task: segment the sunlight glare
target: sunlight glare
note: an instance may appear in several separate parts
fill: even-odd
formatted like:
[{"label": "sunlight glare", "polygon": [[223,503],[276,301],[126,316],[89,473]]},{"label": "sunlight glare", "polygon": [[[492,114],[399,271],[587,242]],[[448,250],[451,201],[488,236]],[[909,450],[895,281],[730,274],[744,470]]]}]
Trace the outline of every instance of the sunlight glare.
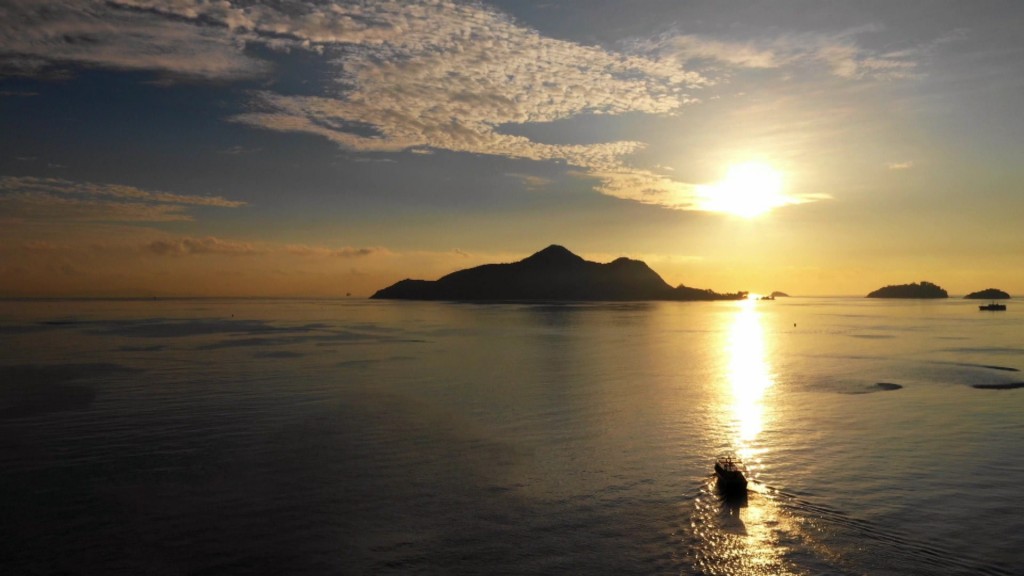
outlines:
[{"label": "sunlight glare", "polygon": [[704,210],[727,213],[746,218],[751,218],[765,214],[775,208],[794,202],[782,193],[782,175],[775,169],[769,165],[757,162],[751,162],[731,166],[724,179],[714,184],[698,187],[701,198],[700,208]]},{"label": "sunlight glare", "polygon": [[762,401],[767,389],[773,385],[774,379],[765,348],[763,329],[756,302],[752,300],[739,302],[739,307],[728,335],[728,351],[729,355],[728,376],[732,386],[733,398],[733,411],[738,433],[736,444],[741,457],[750,457],[754,454],[753,443],[762,430],[764,409]]}]

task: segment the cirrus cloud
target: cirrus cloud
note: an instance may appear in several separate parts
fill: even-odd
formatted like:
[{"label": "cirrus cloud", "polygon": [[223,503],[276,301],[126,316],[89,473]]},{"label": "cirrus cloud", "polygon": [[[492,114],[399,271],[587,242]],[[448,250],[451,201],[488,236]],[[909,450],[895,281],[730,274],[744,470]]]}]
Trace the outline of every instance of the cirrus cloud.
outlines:
[{"label": "cirrus cloud", "polygon": [[147,190],[120,184],[100,184],[51,178],[0,176],[0,211],[7,219],[20,220],[134,222],[188,221],[193,219],[187,210],[192,206],[231,208],[243,206],[245,202],[229,200],[219,196],[186,195]]},{"label": "cirrus cloud", "polygon": [[128,70],[152,70],[175,74],[215,79],[233,79],[257,76],[270,70],[267,63],[244,54],[245,38],[225,34],[220,29],[194,25],[185,21],[171,20],[164,16],[119,8],[116,4],[95,0],[8,0],[0,5],[0,72],[32,73],[43,71],[55,65],[72,64]]},{"label": "cirrus cloud", "polygon": [[146,250],[161,256],[175,256],[203,254],[250,255],[262,253],[250,243],[226,240],[214,237],[193,238],[189,237],[182,238],[155,240],[146,245]]},{"label": "cirrus cloud", "polygon": [[283,248],[283,252],[289,255],[307,257],[346,258],[359,258],[374,255],[384,255],[389,253],[388,249],[369,247],[355,248],[351,247],[335,248],[323,246],[295,245],[288,245]]},{"label": "cirrus cloud", "polygon": [[907,170],[913,168],[913,162],[909,161],[902,161],[900,162],[892,162],[887,164],[887,168],[890,170]]},{"label": "cirrus cloud", "polygon": [[629,44],[631,52],[658,59],[665,59],[686,65],[725,66],[726,70],[739,69],[769,69],[821,65],[832,75],[849,80],[864,79],[903,79],[918,75],[915,50],[878,52],[865,48],[856,40],[859,35],[879,31],[873,26],[864,26],[831,34],[819,33],[783,34],[740,41],[719,39],[696,34],[668,33],[652,38],[635,40]]}]

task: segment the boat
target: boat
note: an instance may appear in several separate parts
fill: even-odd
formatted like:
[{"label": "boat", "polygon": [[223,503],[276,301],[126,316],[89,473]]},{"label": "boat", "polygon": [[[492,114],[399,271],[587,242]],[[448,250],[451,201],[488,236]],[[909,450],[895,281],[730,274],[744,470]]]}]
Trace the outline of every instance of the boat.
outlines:
[{"label": "boat", "polygon": [[1006,305],[999,303],[992,302],[989,304],[983,305],[979,305],[979,310],[984,311],[1006,311]]},{"label": "boat", "polygon": [[714,467],[717,479],[717,486],[720,492],[727,497],[734,496],[745,496],[747,488],[746,468],[742,461],[734,455],[730,454],[726,454],[719,457],[716,461]]}]

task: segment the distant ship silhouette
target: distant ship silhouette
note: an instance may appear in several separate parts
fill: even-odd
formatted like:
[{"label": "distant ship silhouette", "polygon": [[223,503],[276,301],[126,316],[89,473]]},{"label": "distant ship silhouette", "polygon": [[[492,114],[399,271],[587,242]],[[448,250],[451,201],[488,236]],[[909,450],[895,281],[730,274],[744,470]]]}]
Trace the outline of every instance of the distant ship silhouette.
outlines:
[{"label": "distant ship silhouette", "polygon": [[488,264],[451,273],[435,281],[406,279],[376,292],[371,298],[384,299],[493,301],[497,300],[600,301],[634,301],[657,300],[682,301],[705,300],[734,300],[746,298],[747,292],[721,294],[711,290],[669,285],[644,262],[623,257],[606,264],[587,261],[562,246],[552,245],[518,262],[502,264]]}]

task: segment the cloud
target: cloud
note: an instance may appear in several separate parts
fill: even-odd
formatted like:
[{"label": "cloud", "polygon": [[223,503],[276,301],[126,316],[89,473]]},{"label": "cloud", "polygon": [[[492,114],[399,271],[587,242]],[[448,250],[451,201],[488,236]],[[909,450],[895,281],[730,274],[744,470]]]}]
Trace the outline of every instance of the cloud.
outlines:
[{"label": "cloud", "polygon": [[245,206],[245,202],[228,200],[218,196],[206,196],[184,195],[162,192],[147,191],[131,186],[115,184],[100,184],[72,181],[54,178],[20,177],[0,176],[0,192],[15,191],[26,193],[36,193],[70,195],[75,195],[180,204],[225,207],[236,207]]},{"label": "cloud", "polygon": [[639,39],[630,43],[630,51],[656,59],[665,59],[688,65],[718,68],[718,72],[726,75],[741,69],[777,69],[824,65],[829,74],[846,79],[898,79],[914,77],[917,73],[916,52],[911,50],[883,52],[876,52],[863,47],[856,41],[859,35],[878,31],[877,27],[866,26],[829,34],[816,33],[782,34],[774,37],[740,41],[723,40],[694,34],[668,33],[652,39]]},{"label": "cloud", "polygon": [[779,55],[774,51],[766,47],[759,47],[753,42],[736,42],[722,41],[690,34],[665,35],[655,40],[635,42],[634,47],[643,47],[643,51],[652,54],[656,53],[659,58],[670,57],[683,62],[714,61],[744,68],[776,68],[780,66]]},{"label": "cloud", "polygon": [[888,164],[887,168],[891,170],[904,170],[909,169],[913,167],[913,162],[909,161],[905,161],[901,162],[893,162]]},{"label": "cloud", "polygon": [[[63,62],[123,69],[155,70],[208,78],[227,79],[250,77],[271,71],[267,63],[245,53],[250,44],[277,50],[307,49],[323,54],[328,47],[344,47],[346,75],[355,78],[370,68],[375,75],[388,70],[376,65],[382,60],[396,65],[391,71],[411,71],[404,64],[421,68],[432,63],[423,56],[443,57],[453,64],[473,64],[460,80],[475,76],[488,83],[494,79],[479,74],[482,65],[499,63],[505,56],[515,56],[522,75],[556,66],[568,74],[565,85],[611,73],[618,76],[609,80],[640,88],[628,97],[657,101],[659,107],[675,106],[676,86],[701,82],[699,75],[637,57],[612,54],[600,49],[545,38],[535,31],[516,25],[508,16],[477,4],[443,0],[382,0],[370,3],[316,3],[287,0],[270,3],[233,2],[229,0],[9,0],[0,6],[0,57],[6,67],[30,71]],[[540,59],[532,64],[518,59],[523,53]],[[633,106],[623,102],[607,102],[602,107]],[[524,76],[517,79],[501,77],[501,82],[522,83]],[[505,65],[494,71],[500,76],[509,71]],[[576,68],[580,63],[594,69]],[[625,77],[633,72],[641,73],[632,78]],[[459,72],[455,66],[445,70]]]},{"label": "cloud", "polygon": [[[374,152],[440,150],[562,163],[578,174],[599,181],[594,190],[613,197],[680,210],[704,210],[698,186],[629,165],[626,158],[645,147],[645,143],[627,140],[589,144],[550,144],[503,132],[506,125],[552,122],[582,115],[673,114],[698,100],[690,94],[714,84],[708,77],[687,69],[690,58],[668,57],[663,53],[620,53],[545,37],[498,12],[478,5],[441,2],[377,2],[374,9],[345,7],[335,9],[374,27],[351,29],[342,48],[331,53],[338,68],[338,93],[324,96],[284,95],[266,91],[255,94],[252,111],[233,117],[237,122],[270,130],[314,134],[349,150]],[[707,42],[694,36],[677,39],[674,49],[747,67],[777,67],[794,58],[792,48]],[[808,196],[787,198],[792,205],[821,199]],[[541,179],[523,180],[534,189],[547,183]],[[389,34],[399,28],[402,35]]]},{"label": "cloud", "polygon": [[0,197],[0,213],[4,214],[4,221],[23,221],[27,220],[56,221],[129,222],[155,222],[188,221],[193,220],[182,205],[125,203],[26,193],[2,193]]},{"label": "cloud", "polygon": [[163,256],[206,255],[212,254],[231,255],[252,255],[263,253],[249,243],[226,240],[210,236],[202,238],[195,238],[187,237],[175,239],[163,239],[153,241],[146,245],[146,250],[155,254]]},{"label": "cloud", "polygon": [[57,64],[75,64],[127,70],[151,70],[181,75],[221,79],[233,79],[257,76],[270,70],[267,64],[244,53],[246,38],[226,33],[221,28],[195,25],[187,21],[170,19],[160,14],[125,9],[128,5],[96,0],[8,0],[0,5],[0,70],[25,74],[38,73]]},{"label": "cloud", "polygon": [[193,220],[187,209],[191,206],[204,206],[230,208],[244,206],[244,202],[228,200],[218,196],[195,196],[143,190],[135,187],[117,184],[98,184],[49,178],[0,176],[0,210],[8,219],[25,220],[124,222],[128,221],[149,222],[184,221]]},{"label": "cloud", "polygon": [[345,149],[375,152],[409,150],[415,153],[442,150],[562,163],[587,170],[623,169],[623,158],[644,147],[642,142],[624,141],[580,145],[544,143],[500,131],[504,125],[555,121],[581,115],[616,115],[628,113],[669,114],[696,101],[689,93],[707,84],[703,77],[670,62],[617,53],[542,36],[501,13],[479,5],[450,2],[383,2],[367,6],[335,6],[331,15],[316,10],[308,16],[321,24],[315,34],[291,21],[273,20],[267,12],[248,26],[261,31],[273,21],[294,36],[313,42],[338,42],[343,45],[330,53],[337,68],[338,94],[326,96],[284,95],[266,91],[257,94],[250,112],[236,116],[234,121],[270,130],[309,133],[329,139]]},{"label": "cloud", "polygon": [[534,175],[522,173],[506,173],[505,176],[520,180],[525,184],[527,189],[532,190],[537,190],[545,188],[549,186],[554,182],[551,179]]},{"label": "cloud", "polygon": [[668,113],[696,100],[688,94],[705,83],[703,78],[674,64],[549,38],[515,23],[509,16],[481,5],[444,0],[398,1],[347,4],[282,2],[271,4],[235,4],[229,1],[149,0],[14,0],[0,12],[0,52],[7,67],[35,70],[57,63],[74,63],[125,69],[144,69],[217,79],[234,79],[268,72],[267,64],[246,54],[252,44],[280,50],[306,49],[328,54],[337,68],[338,95],[334,97],[288,96],[267,92],[259,94],[252,112],[236,116],[236,121],[273,130],[306,132],[323,136],[344,147],[358,151],[447,150],[542,160],[560,160],[576,166],[607,165],[641,147],[636,141],[579,146],[549,145],[498,132],[503,124],[553,121],[581,114]]},{"label": "cloud", "polygon": [[[318,135],[354,152],[427,152],[439,150],[561,163],[600,181],[597,191],[611,196],[678,209],[699,209],[693,186],[628,164],[626,158],[645,147],[643,142],[628,140],[582,144],[549,144],[503,131],[504,126],[552,122],[585,115],[672,114],[699,101],[694,94],[718,81],[691,68],[691,64],[711,61],[735,68],[776,68],[802,62],[825,63],[833,74],[846,77],[897,76],[913,69],[911,60],[898,54],[874,54],[857,47],[855,30],[835,37],[805,35],[738,43],[679,33],[637,43],[627,53],[551,38],[486,5],[448,0],[384,0],[348,3],[313,3],[284,0],[271,3],[233,2],[229,0],[10,0],[0,6],[0,69],[36,72],[67,64],[158,72],[217,80],[236,80],[271,73],[270,63],[253,56],[255,47],[279,51],[306,50],[322,54],[334,71],[334,81],[322,95],[281,94],[268,90],[253,93],[250,109],[230,120],[262,129]],[[224,199],[171,195],[110,187],[88,190],[83,197],[67,190],[49,191],[39,182],[36,190],[0,197],[0,202],[17,203],[21,213],[46,214],[48,210],[73,218],[163,221],[190,219],[186,205],[238,206]]]},{"label": "cloud", "polygon": [[613,197],[680,210],[699,210],[697,186],[681,182],[644,170],[622,167],[617,169],[597,170],[581,175],[598,179],[602,182],[596,189],[602,193]]},{"label": "cloud", "polygon": [[350,43],[335,61],[343,94],[336,97],[285,96],[266,92],[260,94],[254,112],[236,117],[240,122],[274,130],[307,132],[325,137],[348,149],[378,151],[430,148],[536,159],[559,159],[583,166],[590,155],[616,156],[633,151],[639,144],[630,142],[580,146],[553,146],[498,132],[501,125],[553,121],[582,114],[669,113],[694,100],[687,93],[703,84],[703,78],[678,66],[543,37],[535,31],[518,25],[502,14],[479,6],[442,2],[381,2],[373,14],[359,13],[382,30],[401,29],[402,34],[382,41],[379,32],[366,38],[348,37]]},{"label": "cloud", "polygon": [[[88,239],[55,242],[46,238],[46,229],[40,228],[27,229],[23,231],[42,237],[0,244],[9,254],[37,255],[50,254],[63,255],[73,259],[83,259],[94,256],[122,259],[138,256],[182,256],[205,255],[260,256],[279,262],[297,263],[304,259],[363,260],[394,257],[395,253],[385,247],[334,247],[322,245],[300,245],[248,240],[215,236],[183,236],[168,234],[150,228],[115,224],[107,226],[90,225]],[[103,234],[97,239],[97,231]],[[11,239],[17,236],[6,236]]]},{"label": "cloud", "polygon": [[375,247],[351,248],[353,247],[333,248],[321,246],[295,245],[289,245],[282,248],[285,253],[296,256],[311,257],[344,258],[357,258],[375,255],[379,255],[388,254],[387,249]]}]

